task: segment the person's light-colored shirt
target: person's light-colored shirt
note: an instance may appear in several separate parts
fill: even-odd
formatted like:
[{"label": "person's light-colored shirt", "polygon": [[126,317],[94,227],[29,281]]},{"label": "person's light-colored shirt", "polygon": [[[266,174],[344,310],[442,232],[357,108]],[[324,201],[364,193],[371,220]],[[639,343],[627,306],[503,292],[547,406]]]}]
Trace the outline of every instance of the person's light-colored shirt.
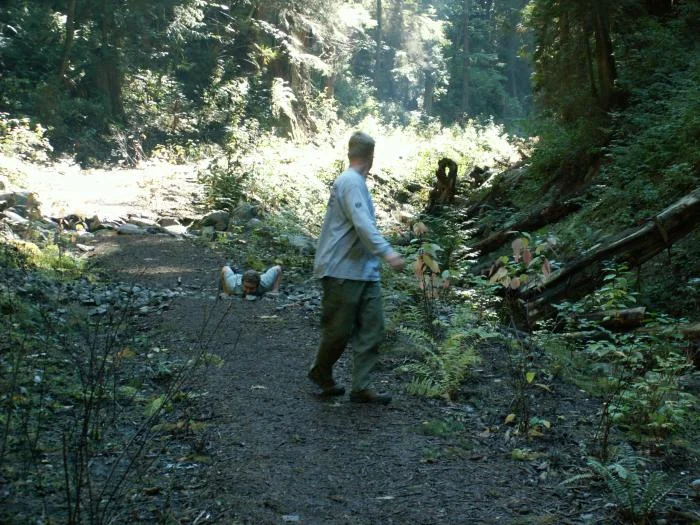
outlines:
[{"label": "person's light-colored shirt", "polygon": [[[278,266],[273,266],[260,275],[260,282],[256,291],[253,295],[261,296],[270,291],[274,284],[281,270]],[[230,267],[226,266],[223,269],[223,273],[227,288],[233,293],[241,295],[243,290],[242,285],[243,274],[234,272]]]},{"label": "person's light-colored shirt", "polygon": [[380,258],[392,250],[390,245],[377,230],[374,207],[364,177],[350,167],[338,177],[333,185],[317,248],[314,265],[314,278],[330,277],[345,279],[367,281],[380,281]]}]

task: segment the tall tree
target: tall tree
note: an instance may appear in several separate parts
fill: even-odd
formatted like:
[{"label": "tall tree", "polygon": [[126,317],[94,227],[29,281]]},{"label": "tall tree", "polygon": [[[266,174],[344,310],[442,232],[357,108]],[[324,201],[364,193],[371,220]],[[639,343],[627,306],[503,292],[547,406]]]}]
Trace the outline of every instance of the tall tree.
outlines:
[{"label": "tall tree", "polygon": [[574,120],[580,116],[610,110],[614,101],[615,82],[617,77],[610,18],[613,7],[603,0],[589,0],[582,2],[571,0],[533,0],[531,23],[536,30],[535,71],[536,87],[545,106],[560,111],[565,120]]},{"label": "tall tree", "polygon": [[610,109],[612,103],[614,86],[616,78],[616,68],[612,43],[610,35],[609,21],[608,4],[602,0],[592,0],[592,14],[595,31],[595,39],[596,61],[598,76],[599,98],[601,106],[604,110]]},{"label": "tall tree", "polygon": [[382,0],[376,0],[376,32],[375,39],[376,51],[375,49],[374,77],[375,89],[379,92],[380,87],[382,68],[382,42],[383,38],[382,23],[383,12],[382,7]]},{"label": "tall tree", "polygon": [[470,0],[463,0],[463,8],[462,19],[463,29],[462,52],[462,65],[463,69],[462,76],[462,87],[461,110],[466,117],[470,112],[470,31],[469,27],[470,21]]},{"label": "tall tree", "polygon": [[70,63],[71,55],[75,34],[75,26],[76,0],[69,0],[66,9],[66,18],[65,33],[62,57],[58,69],[58,77],[60,83],[65,84],[66,80],[67,80],[65,76]]}]

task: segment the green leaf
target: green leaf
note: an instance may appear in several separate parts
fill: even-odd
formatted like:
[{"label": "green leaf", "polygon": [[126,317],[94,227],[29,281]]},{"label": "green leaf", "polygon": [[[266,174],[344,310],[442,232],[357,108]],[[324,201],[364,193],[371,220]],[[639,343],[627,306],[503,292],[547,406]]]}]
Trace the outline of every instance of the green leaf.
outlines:
[{"label": "green leaf", "polygon": [[429,254],[425,253],[421,255],[421,257],[426,266],[428,266],[433,273],[438,274],[440,270],[438,264]]},{"label": "green leaf", "polygon": [[526,373],[526,379],[527,383],[532,383],[535,377],[536,373],[532,371]]},{"label": "green leaf", "polygon": [[147,417],[152,417],[162,409],[164,405],[165,401],[165,396],[162,395],[152,400],[145,408],[145,413]]}]

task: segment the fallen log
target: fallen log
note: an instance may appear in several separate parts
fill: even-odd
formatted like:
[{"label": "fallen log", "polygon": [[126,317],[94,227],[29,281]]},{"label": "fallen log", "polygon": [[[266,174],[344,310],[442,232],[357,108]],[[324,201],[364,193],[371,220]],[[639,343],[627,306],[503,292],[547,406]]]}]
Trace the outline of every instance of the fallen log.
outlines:
[{"label": "fallen log", "polygon": [[681,328],[681,332],[685,339],[688,339],[689,341],[700,342],[700,322],[697,322],[693,324],[686,325]]},{"label": "fallen log", "polygon": [[529,215],[521,221],[495,233],[483,240],[475,244],[472,249],[478,252],[480,257],[494,251],[504,244],[510,238],[519,232],[531,232],[539,229],[548,224],[556,222],[570,214],[580,209],[581,205],[577,200],[570,200],[562,203],[554,203],[539,209]]},{"label": "fallen log", "polygon": [[580,320],[584,320],[594,322],[603,327],[610,330],[629,330],[641,326],[645,316],[646,307],[637,307],[620,310],[610,310],[585,314],[577,317]]},{"label": "fallen log", "polygon": [[555,315],[557,310],[552,305],[564,299],[578,300],[594,290],[603,278],[603,262],[608,261],[626,263],[631,267],[637,267],[655,256],[692,231],[700,222],[700,187],[699,187],[649,220],[644,225],[626,231],[606,243],[596,245],[583,255],[566,266],[551,274],[544,282],[531,284],[523,290],[520,297],[527,301],[528,320],[532,322]]}]

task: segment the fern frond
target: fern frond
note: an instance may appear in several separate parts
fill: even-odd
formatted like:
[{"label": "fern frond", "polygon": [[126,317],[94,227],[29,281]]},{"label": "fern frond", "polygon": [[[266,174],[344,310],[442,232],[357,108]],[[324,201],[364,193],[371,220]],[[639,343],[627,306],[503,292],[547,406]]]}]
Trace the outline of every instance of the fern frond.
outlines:
[{"label": "fern frond", "polygon": [[[654,472],[645,479],[641,477],[638,471],[640,459],[636,457],[631,447],[623,447],[616,462],[606,466],[591,457],[587,463],[593,472],[604,479],[618,506],[620,513],[634,520],[646,520],[658,504],[663,501],[673,488],[674,484],[666,485],[662,482],[665,478],[664,473]],[[572,480],[584,478],[575,476]]]},{"label": "fern frond", "polygon": [[560,483],[562,485],[568,485],[584,480],[588,480],[594,477],[593,473],[587,472],[589,473],[586,473],[578,474],[569,478],[565,480]]}]

